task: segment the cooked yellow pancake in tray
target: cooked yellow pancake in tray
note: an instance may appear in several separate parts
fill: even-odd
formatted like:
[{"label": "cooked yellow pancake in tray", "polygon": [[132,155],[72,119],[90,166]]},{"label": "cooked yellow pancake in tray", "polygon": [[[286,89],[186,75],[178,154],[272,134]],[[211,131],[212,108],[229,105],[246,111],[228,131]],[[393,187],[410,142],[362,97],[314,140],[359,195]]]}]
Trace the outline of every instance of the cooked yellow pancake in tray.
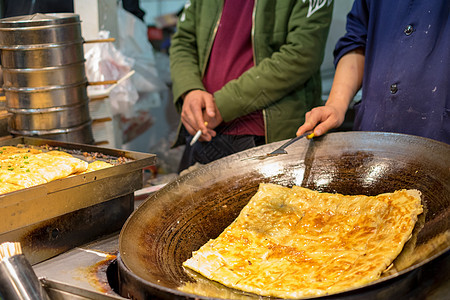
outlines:
[{"label": "cooked yellow pancake in tray", "polygon": [[65,178],[71,175],[92,171],[107,167],[112,165],[110,163],[94,161],[92,167],[85,161],[74,157],[70,154],[63,151],[57,151],[55,150],[46,152],[32,148],[26,148],[10,146],[4,146],[0,148],[0,194],[6,193],[46,183],[58,179]]},{"label": "cooked yellow pancake in tray", "polygon": [[352,196],[319,192],[296,186],[289,188],[273,184],[261,184],[257,192],[243,209],[235,221],[229,226],[215,239],[209,241],[182,264],[210,279],[232,288],[264,296],[271,296],[285,298],[299,298],[328,295],[356,288],[377,280],[399,254],[406,242],[410,237],[418,216],[422,211],[420,190],[403,190],[372,196]]},{"label": "cooked yellow pancake in tray", "polygon": [[113,165],[109,163],[104,161],[98,160],[90,163],[89,162],[88,168],[84,171],[81,172],[84,173],[85,173],[94,171],[107,168],[112,166]]}]

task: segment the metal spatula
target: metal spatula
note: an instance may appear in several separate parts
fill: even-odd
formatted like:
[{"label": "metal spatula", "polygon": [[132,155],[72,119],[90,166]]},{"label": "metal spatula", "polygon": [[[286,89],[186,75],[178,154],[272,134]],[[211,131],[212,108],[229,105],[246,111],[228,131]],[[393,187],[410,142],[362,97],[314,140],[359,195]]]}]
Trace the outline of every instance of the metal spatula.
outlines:
[{"label": "metal spatula", "polygon": [[287,147],[298,140],[304,137],[306,137],[309,139],[313,138],[315,134],[309,131],[305,133],[290,140],[275,150],[266,155],[269,156],[273,156],[283,154],[287,154],[288,152],[284,149]]},{"label": "metal spatula", "polygon": [[308,131],[301,135],[294,138],[293,138],[282,145],[280,147],[269,153],[264,155],[254,157],[251,159],[264,159],[269,157],[276,156],[281,154],[285,154],[289,153],[284,149],[293,143],[305,137],[309,139],[313,138],[314,137],[314,133],[312,131]]}]

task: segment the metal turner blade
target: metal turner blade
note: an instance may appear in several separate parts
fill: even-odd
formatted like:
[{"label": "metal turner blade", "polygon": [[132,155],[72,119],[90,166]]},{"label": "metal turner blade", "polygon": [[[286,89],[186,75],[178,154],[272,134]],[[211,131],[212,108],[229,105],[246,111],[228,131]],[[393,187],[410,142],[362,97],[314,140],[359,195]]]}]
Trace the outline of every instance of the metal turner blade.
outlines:
[{"label": "metal turner blade", "polygon": [[314,137],[314,133],[310,131],[307,132],[288,141],[273,151],[267,154],[250,158],[247,159],[262,159],[283,154],[288,154],[288,152],[284,149],[293,143],[305,137],[309,139],[313,138]]},{"label": "metal turner blade", "polygon": [[310,132],[307,132],[290,140],[275,150],[267,154],[267,156],[273,156],[283,154],[287,154],[288,152],[284,149],[287,147],[298,140],[302,138],[306,137],[309,139],[313,138],[314,137],[314,133]]}]

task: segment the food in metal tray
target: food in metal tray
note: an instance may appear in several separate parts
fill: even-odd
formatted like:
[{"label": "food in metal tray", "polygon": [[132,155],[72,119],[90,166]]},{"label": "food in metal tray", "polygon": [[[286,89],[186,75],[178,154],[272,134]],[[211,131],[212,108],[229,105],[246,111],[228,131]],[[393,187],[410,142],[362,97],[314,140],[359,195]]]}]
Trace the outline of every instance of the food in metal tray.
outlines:
[{"label": "food in metal tray", "polygon": [[421,203],[421,192],[417,190],[400,190],[375,196],[358,195],[354,196],[319,192],[296,186],[290,188],[272,184],[261,184],[257,192],[243,209],[233,223],[226,228],[216,239],[208,241],[182,265],[195,271],[210,279],[232,288],[260,295],[287,298],[299,298],[332,294],[356,288],[377,280],[399,254],[411,235],[419,214],[423,211]]},{"label": "food in metal tray", "polygon": [[6,193],[41,184],[47,183],[51,181],[82,173],[102,169],[113,165],[103,161],[96,161],[89,163],[81,159],[77,158],[66,152],[57,150],[44,151],[44,149],[11,146],[2,146],[0,149],[0,194]]}]

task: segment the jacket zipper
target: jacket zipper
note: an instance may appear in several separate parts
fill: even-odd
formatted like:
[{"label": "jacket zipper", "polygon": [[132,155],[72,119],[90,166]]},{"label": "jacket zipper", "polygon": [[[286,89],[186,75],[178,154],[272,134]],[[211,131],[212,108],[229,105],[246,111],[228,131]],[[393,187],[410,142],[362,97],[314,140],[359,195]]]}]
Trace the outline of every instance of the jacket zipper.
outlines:
[{"label": "jacket zipper", "polygon": [[[256,53],[255,48],[256,50],[255,44],[255,40],[254,36],[255,32],[256,12],[256,7],[258,4],[258,0],[254,0],[254,6],[252,14],[252,22],[251,37],[253,56],[253,60],[255,67],[256,65]],[[265,142],[266,144],[268,140],[267,133],[267,116],[266,109],[262,109],[263,118],[265,135]]]},{"label": "jacket zipper", "polygon": [[223,0],[221,1],[222,3],[221,8],[218,19],[217,20],[214,28],[212,37],[209,42],[207,54],[207,60],[206,58],[202,68],[202,72],[201,74],[202,78],[204,77],[211,53],[213,42],[214,44],[215,37],[217,33],[218,27],[219,26],[223,10],[224,1]]}]

